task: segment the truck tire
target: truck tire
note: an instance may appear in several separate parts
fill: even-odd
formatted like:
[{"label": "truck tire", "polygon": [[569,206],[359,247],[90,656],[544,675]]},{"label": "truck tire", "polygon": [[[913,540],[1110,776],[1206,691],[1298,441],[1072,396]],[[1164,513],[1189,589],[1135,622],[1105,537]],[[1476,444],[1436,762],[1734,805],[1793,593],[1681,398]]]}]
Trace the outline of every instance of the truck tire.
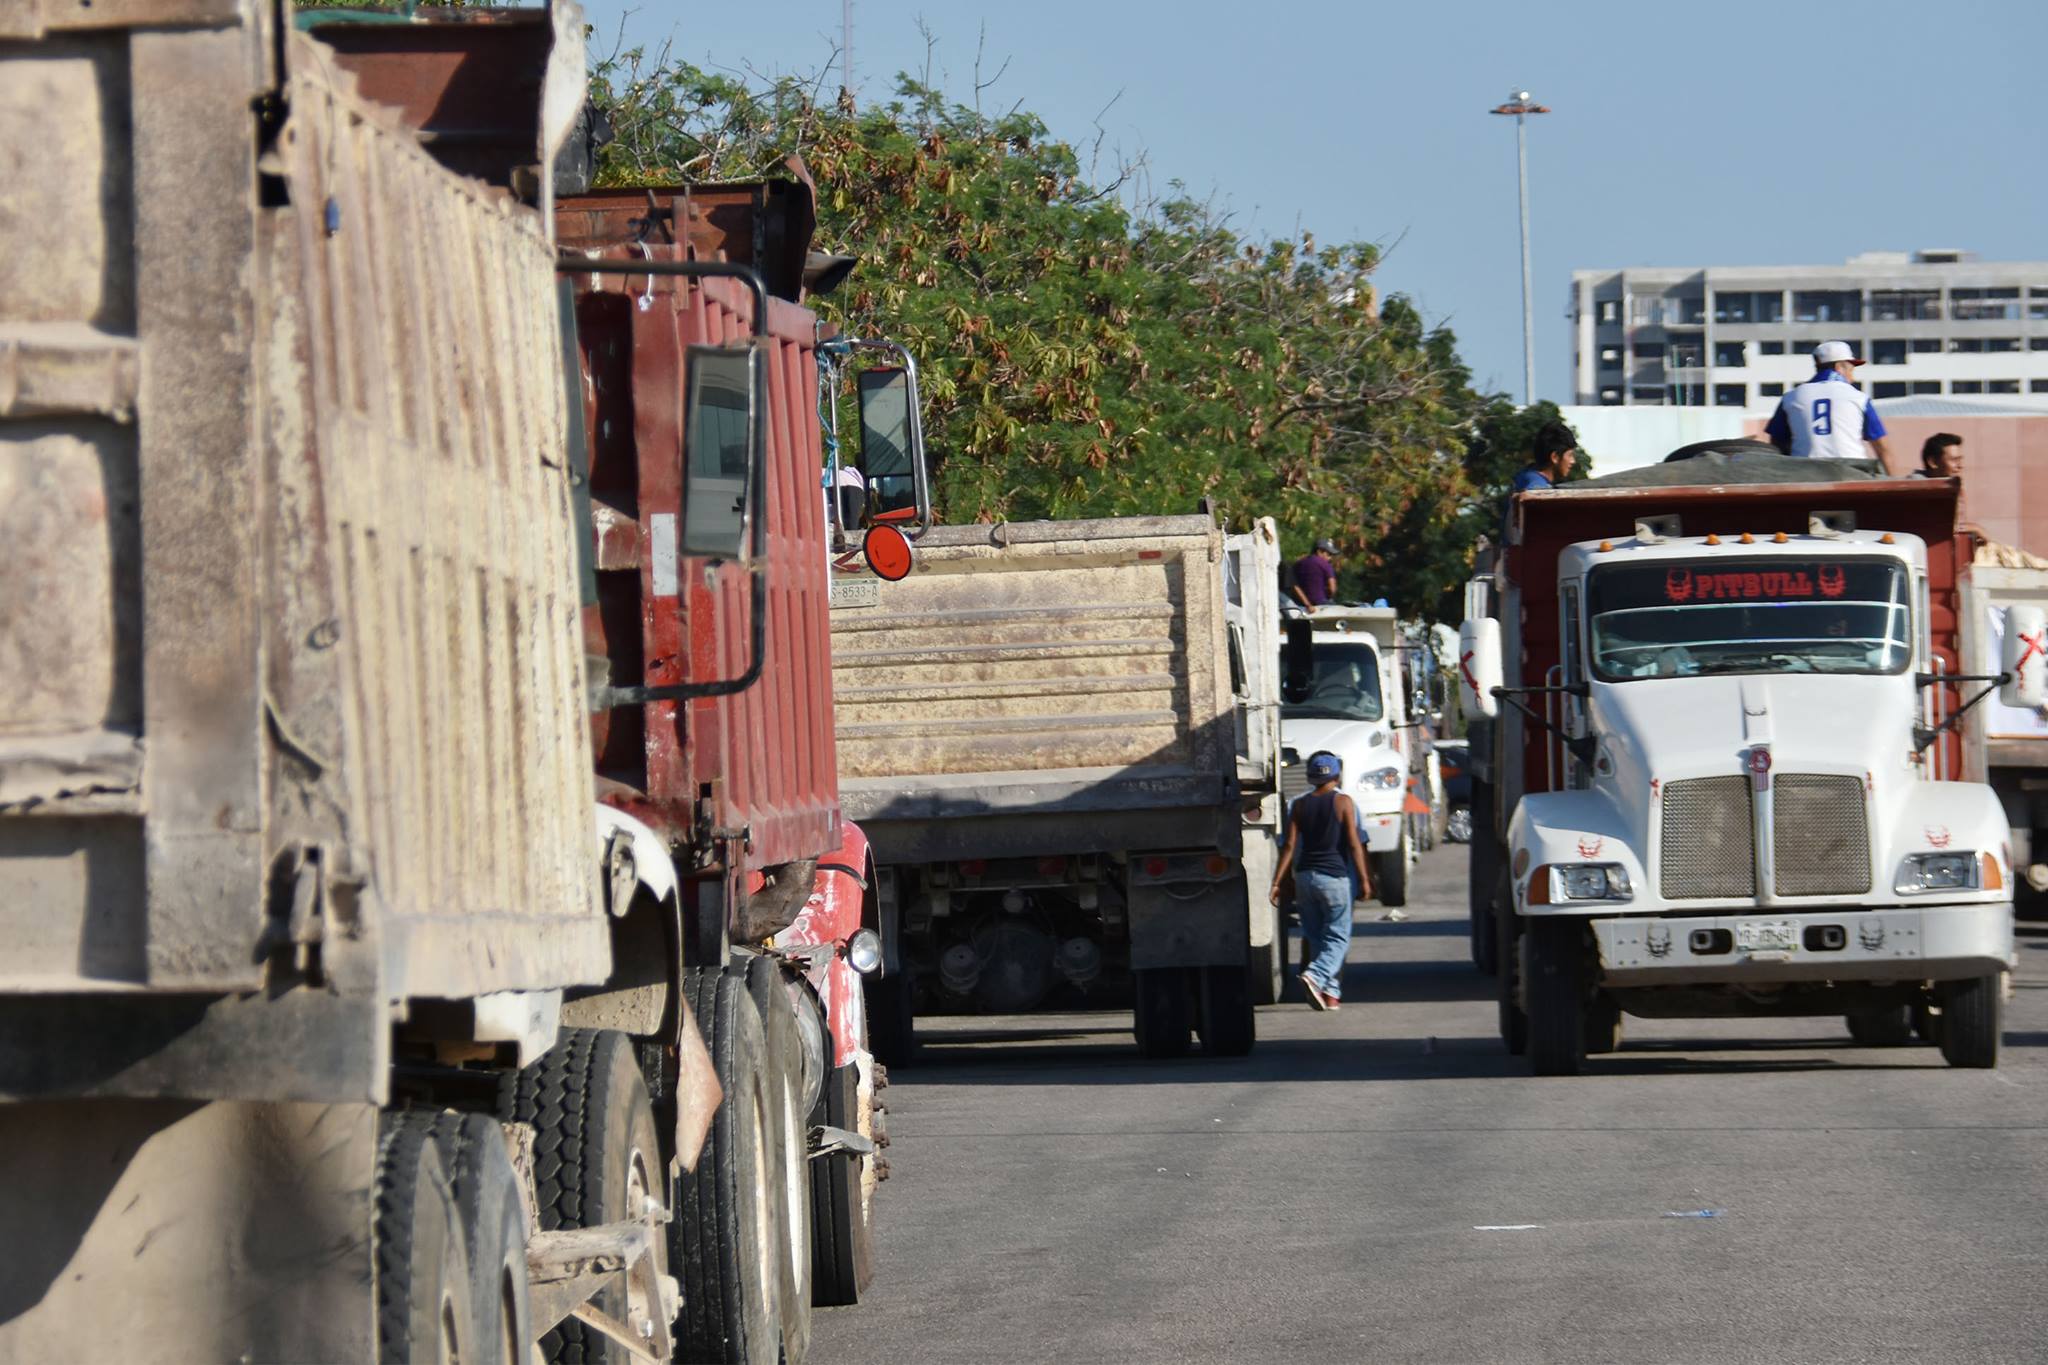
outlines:
[{"label": "truck tire", "polygon": [[[817,1306],[853,1306],[871,1283],[873,1271],[873,1203],[865,1191],[863,1164],[871,1159],[851,1153],[835,1153],[810,1162],[813,1247],[813,1303]],[[850,1064],[833,1070],[811,1120],[815,1124],[860,1132],[858,1065]]]},{"label": "truck tire", "polygon": [[[500,1082],[499,1118],[530,1125],[535,1131],[534,1178],[538,1222],[542,1231],[595,1227],[642,1217],[647,1199],[663,1200],[666,1168],[647,1088],[628,1035],[615,1030],[569,1029],[546,1055]],[[565,1319],[549,1328],[539,1342],[543,1360],[573,1365],[630,1361],[625,1348],[577,1320]],[[599,1308],[628,1323],[653,1306],[631,1304],[623,1272],[594,1300]],[[665,1274],[669,1257],[665,1239],[656,1239],[657,1269]]]},{"label": "truck tire", "polygon": [[527,1262],[527,1221],[519,1180],[508,1153],[502,1125],[490,1115],[445,1111],[434,1118],[431,1130],[451,1184],[468,1254],[473,1325],[463,1365],[526,1365],[533,1331]]},{"label": "truck tire", "polygon": [[1567,1076],[1581,1073],[1586,1051],[1586,958],[1583,926],[1577,918],[1546,916],[1527,920],[1525,927],[1525,952],[1528,1052],[1532,1073],[1539,1076]]},{"label": "truck tire", "polygon": [[1609,995],[1600,991],[1588,1000],[1585,1013],[1584,1050],[1587,1055],[1608,1054],[1619,1050],[1622,1037],[1622,1012]]},{"label": "truck tire", "polygon": [[1186,968],[1153,968],[1134,970],[1134,1035],[1140,1052],[1144,1057],[1160,1059],[1184,1056],[1189,1049],[1193,1018],[1193,993]]},{"label": "truck tire", "polygon": [[1382,906],[1390,909],[1405,906],[1407,899],[1411,842],[1405,825],[1396,849],[1388,853],[1371,855],[1369,862],[1374,881],[1375,897]]},{"label": "truck tire", "polygon": [[764,1024],[772,1122],[770,1170],[779,1172],[776,1227],[778,1234],[780,1327],[785,1365],[801,1365],[807,1357],[812,1328],[812,1234],[807,1108],[804,1104],[804,1043],[780,964],[773,958],[757,955],[728,970],[741,975]]},{"label": "truck tire", "polygon": [[1908,1007],[1902,1005],[1885,1008],[1853,1012],[1844,1017],[1847,1029],[1853,1041],[1862,1046],[1873,1047],[1894,1047],[1909,1044],[1913,1039],[1913,1025]]},{"label": "truck tire", "polygon": [[686,1285],[676,1358],[733,1365],[776,1365],[780,1351],[780,1266],[776,1210],[777,1174],[771,1163],[773,1112],[763,1023],[743,977],[705,966],[686,972],[686,992],[723,1093],[695,1167],[679,1180],[676,1216],[670,1226],[670,1255]]},{"label": "truck tire", "polygon": [[376,1167],[373,1232],[378,1360],[388,1365],[419,1361],[450,1365],[471,1360],[475,1314],[470,1295],[471,1277],[454,1194],[433,1133],[434,1114],[384,1114]]},{"label": "truck tire", "polygon": [[1940,1050],[1945,1060],[1954,1067],[1985,1069],[1996,1067],[2001,1039],[2001,976],[1996,974],[1941,984],[1939,988],[1941,1005]]},{"label": "truck tire", "polygon": [[1528,1043],[1528,1017],[1523,1007],[1521,982],[1522,964],[1521,924],[1518,916],[1512,911],[1511,899],[1493,914],[1493,928],[1496,942],[1498,1027],[1506,1051],[1512,1056],[1524,1056]]},{"label": "truck tire", "polygon": [[1268,944],[1251,946],[1248,950],[1248,969],[1252,1003],[1256,1005],[1273,1005],[1280,1002],[1286,971],[1285,913],[1263,897],[1255,901],[1254,908],[1271,916],[1271,935]]},{"label": "truck tire", "polygon": [[864,991],[870,1050],[873,1056],[888,1067],[912,1064],[918,1052],[914,1008],[915,991],[913,975],[907,963],[898,969],[864,979]]},{"label": "truck tire", "polygon": [[1205,1051],[1211,1056],[1240,1057],[1249,1054],[1255,1044],[1256,1028],[1250,973],[1244,968],[1211,966],[1199,969],[1199,992],[1197,1031]]}]

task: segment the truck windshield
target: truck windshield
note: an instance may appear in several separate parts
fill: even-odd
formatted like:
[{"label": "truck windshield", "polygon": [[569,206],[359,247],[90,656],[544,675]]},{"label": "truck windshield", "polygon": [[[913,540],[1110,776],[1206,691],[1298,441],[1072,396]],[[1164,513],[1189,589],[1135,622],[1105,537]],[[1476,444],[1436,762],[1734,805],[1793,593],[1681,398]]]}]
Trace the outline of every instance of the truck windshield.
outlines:
[{"label": "truck windshield", "polygon": [[1370,643],[1317,640],[1312,645],[1312,673],[1303,691],[1290,684],[1283,689],[1282,717],[1374,721],[1383,718],[1377,653]]},{"label": "truck windshield", "polygon": [[1596,675],[1608,681],[1724,673],[1893,673],[1905,669],[1911,657],[1908,581],[1904,565],[1888,560],[1719,560],[1599,567],[1589,577],[1590,652]]}]

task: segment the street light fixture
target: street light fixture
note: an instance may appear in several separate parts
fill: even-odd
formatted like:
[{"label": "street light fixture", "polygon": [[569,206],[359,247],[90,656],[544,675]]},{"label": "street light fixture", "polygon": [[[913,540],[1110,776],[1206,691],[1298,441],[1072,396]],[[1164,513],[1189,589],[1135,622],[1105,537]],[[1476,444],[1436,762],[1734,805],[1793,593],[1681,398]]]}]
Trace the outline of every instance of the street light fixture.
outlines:
[{"label": "street light fixture", "polygon": [[1528,182],[1526,144],[1526,116],[1551,113],[1548,107],[1533,103],[1530,91],[1518,90],[1511,94],[1508,101],[1490,111],[1494,115],[1512,115],[1516,122],[1518,165],[1525,377],[1524,406],[1532,405],[1535,379],[1533,314],[1529,234]]}]

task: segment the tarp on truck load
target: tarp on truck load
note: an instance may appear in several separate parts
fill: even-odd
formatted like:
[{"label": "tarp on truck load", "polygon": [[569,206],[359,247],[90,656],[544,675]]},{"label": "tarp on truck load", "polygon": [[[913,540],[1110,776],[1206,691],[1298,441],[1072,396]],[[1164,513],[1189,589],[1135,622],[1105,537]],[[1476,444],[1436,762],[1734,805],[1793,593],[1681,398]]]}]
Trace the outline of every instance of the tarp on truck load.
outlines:
[{"label": "tarp on truck load", "polygon": [[[1222,590],[1222,533],[1208,517],[1186,516],[935,528],[918,541],[915,571],[900,583],[841,574],[833,614],[833,665],[842,799],[848,814],[868,829],[881,861],[923,858],[941,836],[921,825],[982,817],[1017,822],[1027,816],[1066,817],[1047,852],[1186,845],[1237,846],[1236,757]],[[1142,822],[1144,842],[1125,842]]]},{"label": "tarp on truck load", "polygon": [[1828,483],[1889,477],[1876,461],[1839,461],[1788,457],[1756,442],[1756,451],[1736,451],[1732,445],[1683,459],[1666,461],[1621,472],[1565,484],[1557,491],[1630,487],[1666,487],[1721,484],[1744,485],[1784,483]]}]

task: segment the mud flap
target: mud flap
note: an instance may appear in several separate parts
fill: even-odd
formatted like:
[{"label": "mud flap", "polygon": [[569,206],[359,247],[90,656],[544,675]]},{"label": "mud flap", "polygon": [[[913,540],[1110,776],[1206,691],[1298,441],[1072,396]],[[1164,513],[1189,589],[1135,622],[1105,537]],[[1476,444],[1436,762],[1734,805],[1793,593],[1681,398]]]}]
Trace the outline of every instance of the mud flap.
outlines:
[{"label": "mud flap", "polygon": [[1131,969],[1135,970],[1168,967],[1244,966],[1248,949],[1248,901],[1245,877],[1241,871],[1218,882],[1134,883],[1128,889]]}]

